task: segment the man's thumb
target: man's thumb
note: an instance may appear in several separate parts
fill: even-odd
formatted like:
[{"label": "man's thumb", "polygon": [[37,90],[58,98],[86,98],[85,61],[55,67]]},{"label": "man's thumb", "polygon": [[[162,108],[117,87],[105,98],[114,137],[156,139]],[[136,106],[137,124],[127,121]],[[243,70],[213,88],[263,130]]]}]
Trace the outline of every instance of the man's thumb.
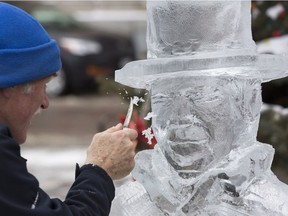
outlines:
[{"label": "man's thumb", "polygon": [[115,126],[111,127],[106,130],[108,132],[112,132],[110,133],[115,132],[119,130],[123,129],[123,125],[120,123],[119,123]]}]

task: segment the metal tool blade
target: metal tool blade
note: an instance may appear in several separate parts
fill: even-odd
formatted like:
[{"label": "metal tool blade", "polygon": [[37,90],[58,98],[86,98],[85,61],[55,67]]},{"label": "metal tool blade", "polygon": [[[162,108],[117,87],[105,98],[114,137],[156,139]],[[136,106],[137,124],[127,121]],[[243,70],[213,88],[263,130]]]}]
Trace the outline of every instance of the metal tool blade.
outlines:
[{"label": "metal tool blade", "polygon": [[123,126],[123,128],[127,128],[130,122],[132,116],[133,110],[133,100],[134,99],[130,98],[130,102],[128,110],[126,116]]}]

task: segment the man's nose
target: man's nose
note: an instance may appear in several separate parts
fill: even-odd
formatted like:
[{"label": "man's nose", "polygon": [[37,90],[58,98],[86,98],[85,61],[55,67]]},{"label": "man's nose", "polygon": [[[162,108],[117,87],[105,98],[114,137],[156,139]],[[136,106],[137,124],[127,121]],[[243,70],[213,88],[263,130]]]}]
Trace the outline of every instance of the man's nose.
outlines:
[{"label": "man's nose", "polygon": [[41,107],[43,109],[47,109],[49,106],[49,99],[47,94],[45,94],[45,95],[42,102]]}]

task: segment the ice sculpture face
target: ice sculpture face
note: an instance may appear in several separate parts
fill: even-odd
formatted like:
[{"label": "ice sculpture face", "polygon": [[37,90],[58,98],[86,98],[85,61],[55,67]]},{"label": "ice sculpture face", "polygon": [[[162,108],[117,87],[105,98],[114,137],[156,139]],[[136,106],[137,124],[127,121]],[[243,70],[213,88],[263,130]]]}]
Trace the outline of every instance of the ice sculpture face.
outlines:
[{"label": "ice sculpture face", "polygon": [[260,80],[254,79],[244,79],[224,77],[192,76],[194,77],[185,77],[164,79],[152,85],[152,108],[153,112],[157,116],[153,119],[152,126],[158,143],[169,163],[177,170],[184,170],[192,172],[204,171],[208,166],[229,153],[233,149],[240,145],[251,144],[251,140],[256,141],[256,137],[261,105],[261,84]]}]

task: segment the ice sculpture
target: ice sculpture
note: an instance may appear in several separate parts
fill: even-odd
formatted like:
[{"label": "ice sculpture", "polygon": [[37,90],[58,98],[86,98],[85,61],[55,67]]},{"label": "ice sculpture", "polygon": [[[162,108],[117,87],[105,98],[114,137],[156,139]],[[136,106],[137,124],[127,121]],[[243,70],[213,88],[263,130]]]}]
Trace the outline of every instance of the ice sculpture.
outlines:
[{"label": "ice sculpture", "polygon": [[148,59],[129,63],[115,74],[116,81],[137,88],[147,88],[151,93],[151,102],[153,114],[152,125],[158,143],[153,150],[146,150],[136,154],[136,166],[132,173],[134,181],[127,181],[117,188],[110,216],[160,216],[165,215],[184,216],[188,215],[215,216],[261,215],[288,216],[288,186],[277,179],[270,169],[274,154],[274,150],[270,145],[257,142],[256,138],[262,101],[261,96],[261,83],[286,76],[288,69],[287,57],[257,54],[251,31],[250,1],[217,1],[163,1],[147,0],[148,23],[147,34]]}]

